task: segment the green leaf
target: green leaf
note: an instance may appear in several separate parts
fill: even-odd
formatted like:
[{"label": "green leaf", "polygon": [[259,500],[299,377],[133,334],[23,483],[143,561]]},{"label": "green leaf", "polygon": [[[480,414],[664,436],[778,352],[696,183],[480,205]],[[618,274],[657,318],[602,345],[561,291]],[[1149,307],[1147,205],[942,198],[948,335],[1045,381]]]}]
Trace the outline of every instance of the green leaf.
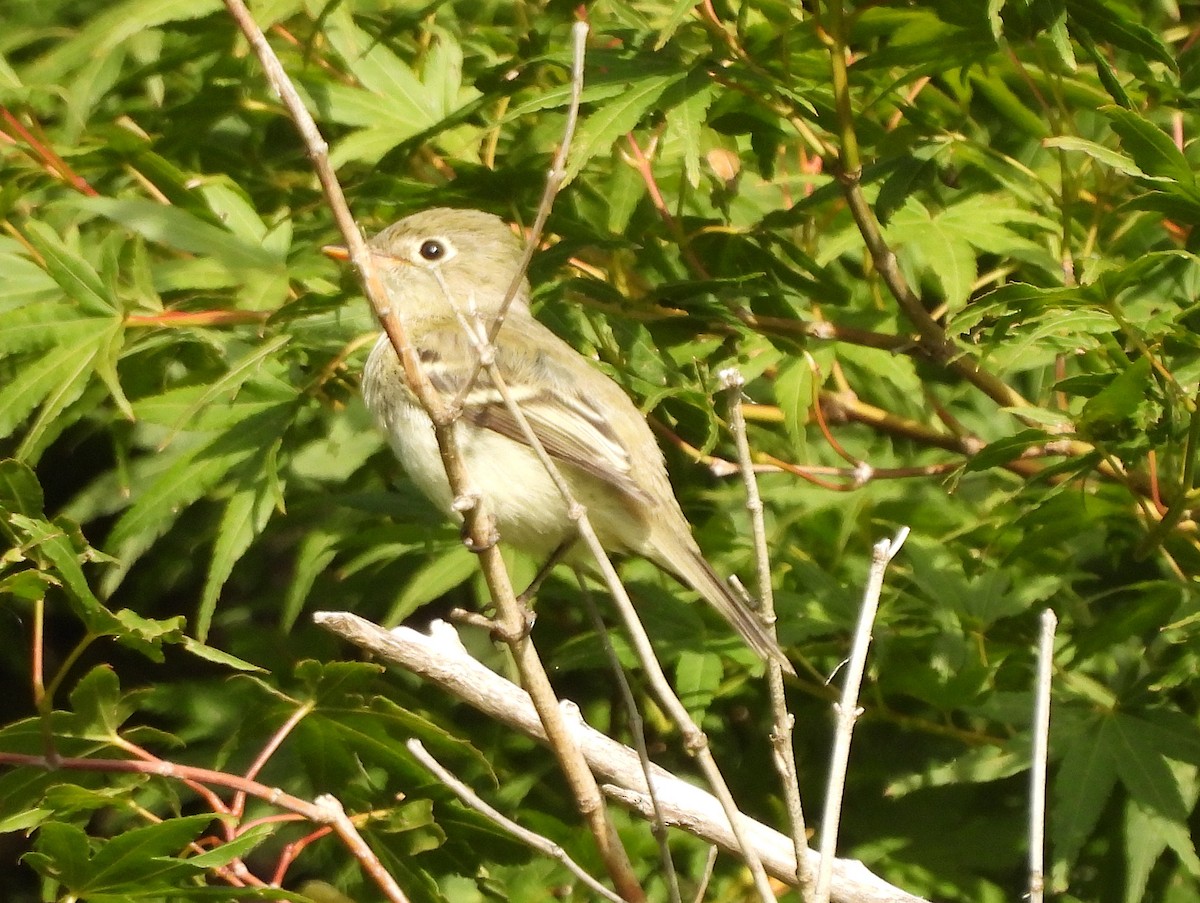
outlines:
[{"label": "green leaf", "polygon": [[633,130],[669,87],[680,82],[686,77],[685,73],[667,75],[651,75],[630,83],[619,96],[600,105],[583,119],[576,133],[568,161],[566,182],[573,180],[595,156],[609,153],[616,142]]},{"label": "green leaf", "polygon": [[413,611],[465,582],[478,572],[477,556],[461,545],[452,547],[416,572],[396,599],[381,622],[384,627],[391,627],[403,622]]},{"label": "green leaf", "polygon": [[1065,0],[1073,27],[1082,26],[1093,36],[1130,52],[1139,58],[1156,60],[1173,70],[1177,70],[1178,66],[1175,53],[1162,41],[1159,35],[1132,17],[1133,10],[1100,0]]},{"label": "green leaf", "polygon": [[937,167],[930,159],[913,156],[901,161],[888,176],[880,188],[875,205],[876,214],[882,224],[887,225],[896,211],[902,208],[912,194],[920,188],[925,186],[936,173]]},{"label": "green leaf", "polygon": [[[120,320],[110,320],[104,324],[104,328],[84,343],[84,349],[73,359],[53,354],[47,355],[44,360],[61,361],[54,375],[54,383],[42,398],[38,414],[26,428],[24,437],[16,452],[17,458],[36,459],[49,435],[61,426],[59,422],[66,408],[81,397],[91,381],[92,375],[106,368],[102,362],[108,361],[111,355],[119,353],[123,328]],[[128,402],[116,381],[115,370],[110,377],[119,398],[128,409]]]},{"label": "green leaf", "polygon": [[69,887],[81,886],[85,880],[90,852],[90,842],[86,834],[76,826],[58,822],[50,822],[40,827],[37,837],[35,851],[26,855],[25,860],[45,877],[54,879]]},{"label": "green leaf", "polygon": [[1029,737],[1023,736],[1009,742],[1004,749],[991,746],[967,751],[948,762],[931,764],[923,771],[892,780],[885,788],[885,798],[899,798],[915,791],[933,787],[950,787],[964,783],[986,783],[1003,780],[1029,770],[1030,764]]},{"label": "green leaf", "polygon": [[260,482],[239,489],[228,499],[217,534],[198,610],[195,633],[198,640],[202,641],[206,638],[218,597],[234,566],[246,553],[254,539],[262,532],[275,509],[275,494],[267,482]]},{"label": "green leaf", "polygon": [[691,86],[687,97],[668,112],[669,133],[683,144],[684,171],[689,184],[694,188],[700,186],[700,157],[703,131],[706,112],[715,99],[716,94],[711,84],[702,79],[698,87]]},{"label": "green leaf", "polygon": [[228,653],[205,644],[188,636],[183,636],[180,641],[187,651],[201,659],[238,671],[253,672],[263,672],[265,669]]},{"label": "green leaf", "polygon": [[71,540],[78,528],[66,522],[52,522],[13,513],[8,520],[19,537],[43,555],[67,591],[67,596],[78,616],[92,633],[99,636],[119,634],[121,630],[119,622],[103,605],[91,590],[80,563],[80,554]]},{"label": "green leaf", "polygon": [[81,340],[112,321],[112,317],[79,317],[76,309],[72,305],[60,302],[41,302],[26,305],[6,312],[0,325],[0,356],[14,355],[26,352],[43,350],[58,345]]},{"label": "green leaf", "polygon": [[1079,421],[1080,426],[1091,430],[1108,428],[1132,417],[1139,406],[1145,401],[1150,378],[1151,363],[1149,358],[1143,357],[1135,361],[1116,376],[1107,387],[1084,404]]},{"label": "green leaf", "polygon": [[1116,767],[1119,777],[1134,799],[1166,818],[1179,824],[1186,822],[1191,807],[1184,803],[1178,784],[1161,751],[1153,745],[1142,731],[1143,721],[1139,718],[1118,712],[1113,723],[1113,736],[1117,743]]},{"label": "green leaf", "polygon": [[1049,808],[1055,871],[1060,871],[1074,862],[1085,842],[1093,831],[1117,781],[1117,750],[1115,746],[1115,726],[1111,717],[1100,717],[1084,724],[1071,738],[1064,752],[1052,786],[1052,802]]},{"label": "green leaf", "polygon": [[985,470],[1003,465],[1018,458],[1029,448],[1045,444],[1051,437],[1047,431],[1038,429],[1027,429],[1013,435],[999,439],[987,444],[982,450],[969,458],[964,468],[965,472]]},{"label": "green leaf", "polygon": [[325,23],[324,34],[362,85],[374,95],[387,100],[392,120],[409,124],[414,134],[434,124],[450,111],[439,105],[439,93],[428,90],[413,71],[383,43],[354,24],[348,6],[337,6]]},{"label": "green leaf", "polygon": [[1077,65],[1067,28],[1065,8],[1060,8],[1047,30],[1055,49],[1067,70],[1074,73],[1077,69]]},{"label": "green leaf", "polygon": [[194,428],[198,417],[204,409],[212,408],[215,401],[223,397],[232,398],[237,394],[237,390],[249,379],[262,376],[265,362],[269,362],[291,339],[286,335],[278,335],[273,338],[254,346],[243,356],[230,362],[226,371],[196,394],[194,400],[180,411],[177,419],[173,424],[173,434],[162,443],[168,445],[176,432]]},{"label": "green leaf", "polygon": [[361,694],[374,685],[383,669],[375,663],[363,662],[322,662],[307,660],[296,664],[295,678],[303,687],[305,698],[321,707],[334,708],[359,702]]},{"label": "green leaf", "polygon": [[214,817],[212,813],[173,818],[152,824],[127,830],[101,844],[84,867],[73,855],[72,864],[76,870],[61,880],[74,895],[85,896],[102,893],[142,893],[155,887],[165,889],[184,876],[197,874],[205,868],[188,859],[177,858],[177,854],[211,827]]},{"label": "green leaf", "polygon": [[658,36],[653,47],[656,52],[662,50],[674,35],[686,17],[696,6],[696,0],[676,0],[666,15],[666,20],[659,30]]},{"label": "green leaf", "polygon": [[134,649],[154,661],[162,662],[164,657],[161,648],[166,643],[174,644],[184,641],[185,619],[181,616],[162,619],[152,619],[146,618],[128,609],[122,609],[115,614],[121,626],[120,632],[116,634],[118,641],[124,645]]},{"label": "green leaf", "polygon": [[1019,129],[1021,133],[1038,140],[1048,137],[1050,130],[1044,118],[1032,109],[1026,99],[1012,90],[999,73],[974,72],[970,75],[973,86],[988,99],[1005,118],[1009,126]]},{"label": "green leaf", "polygon": [[96,358],[107,345],[114,329],[121,329],[118,320],[96,320],[96,331],[84,333],[32,360],[23,363],[17,376],[0,389],[0,437],[11,435],[33,410],[43,404],[42,414],[23,436],[18,456],[25,456],[50,426],[50,421],[82,393],[93,371]]},{"label": "green leaf", "polygon": [[1100,81],[1111,98],[1120,106],[1126,109],[1134,110],[1134,105],[1112,64],[1087,33],[1081,30],[1077,30],[1076,37],[1095,67]]},{"label": "green leaf", "polygon": [[34,472],[25,463],[12,459],[2,459],[0,463],[0,510],[12,513],[19,513],[31,518],[39,517],[42,513],[44,501],[41,487]]},{"label": "green leaf", "polygon": [[782,363],[774,381],[776,401],[784,415],[784,423],[791,441],[796,444],[798,455],[805,445],[807,436],[806,427],[809,417],[809,412],[814,402],[813,387],[814,377],[810,363],[801,356]]},{"label": "green leaf", "polygon": [[1102,113],[1107,116],[1113,129],[1121,139],[1122,145],[1140,170],[1148,176],[1170,180],[1186,188],[1196,189],[1196,182],[1194,172],[1186,157],[1167,134],[1137,113],[1115,106],[1101,108]]},{"label": "green leaf", "polygon": [[308,596],[317,578],[326,570],[336,557],[342,535],[340,531],[315,528],[304,537],[297,550],[291,582],[288,587],[280,615],[280,625],[283,630],[289,631],[299,616],[305,600]]},{"label": "green leaf", "polygon": [[43,259],[47,272],[62,289],[67,296],[77,302],[83,312],[99,316],[114,314],[117,307],[95,270],[79,256],[66,247],[57,234],[43,223],[35,220],[27,223],[25,227],[26,238]]},{"label": "green leaf", "polygon": [[[1137,903],[1147,898],[1147,886],[1151,871],[1167,847],[1167,837],[1174,833],[1187,835],[1187,831],[1182,831],[1179,823],[1166,818],[1151,808],[1131,799],[1126,806],[1126,822],[1128,829],[1125,845],[1125,857],[1127,861],[1127,869],[1124,900],[1128,903]],[[1189,838],[1187,845],[1191,846]]]},{"label": "green leaf", "polygon": [[453,35],[446,30],[438,29],[433,32],[432,40],[425,56],[422,72],[422,82],[435,99],[433,107],[440,112],[439,119],[443,119],[459,106],[478,95],[474,89],[464,92],[462,83],[464,55],[462,47]]},{"label": "green leaf", "polygon": [[244,192],[237,190],[234,186],[221,182],[213,182],[200,187],[199,190],[215,217],[236,236],[251,245],[263,245],[270,231],[250,202]]},{"label": "green leaf", "polygon": [[118,677],[110,666],[100,665],[95,667],[82,678],[70,693],[72,713],[68,731],[74,736],[108,743],[117,739],[120,727],[132,714],[133,709],[128,700],[122,698]]},{"label": "green leaf", "polygon": [[252,852],[275,833],[275,825],[267,824],[257,824],[240,829],[236,837],[222,842],[207,852],[189,857],[188,862],[191,866],[207,870],[228,865],[238,859],[242,859]]},{"label": "green leaf", "polygon": [[943,297],[951,311],[956,311],[966,303],[977,275],[975,256],[970,244],[960,232],[957,224],[940,216],[932,216],[922,207],[911,199],[896,214],[887,229],[887,237],[896,245],[898,257],[917,269],[929,274],[941,287]]},{"label": "green leaf", "polygon": [[279,256],[268,251],[261,241],[248,240],[228,230],[204,221],[188,211],[138,198],[110,198],[97,197],[77,199],[73,202],[83,210],[103,216],[162,246],[212,259],[235,273],[247,270],[271,270],[282,267],[284,262]]},{"label": "green leaf", "polygon": [[1059,136],[1044,139],[1043,146],[1083,153],[1114,170],[1128,176],[1141,177],[1147,176],[1130,157],[1092,141],[1072,136]]},{"label": "green leaf", "polygon": [[139,496],[131,508],[120,517],[107,540],[107,545],[120,560],[120,566],[107,574],[104,583],[106,593],[111,593],[135,561],[161,536],[189,505],[201,498],[238,466],[258,458],[264,448],[270,446],[290,421],[293,408],[288,404],[277,404],[243,419],[238,428],[186,451]]},{"label": "green leaf", "polygon": [[675,687],[680,700],[695,719],[700,720],[714,699],[725,671],[720,656],[713,653],[684,650],[677,659],[675,669]]}]

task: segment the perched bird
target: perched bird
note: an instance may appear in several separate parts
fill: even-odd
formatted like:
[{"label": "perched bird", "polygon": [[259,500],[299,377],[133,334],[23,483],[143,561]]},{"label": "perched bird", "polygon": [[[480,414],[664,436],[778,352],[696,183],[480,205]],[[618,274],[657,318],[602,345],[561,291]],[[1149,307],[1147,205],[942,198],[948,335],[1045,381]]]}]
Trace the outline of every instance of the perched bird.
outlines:
[{"label": "perched bird", "polygon": [[[670,486],[663,456],[644,418],[621,388],[530,314],[528,282],[523,282],[495,339],[495,361],[501,377],[588,516],[603,546],[610,552],[641,555],[694,589],[734,626],[760,656],[773,658],[793,674],[791,665],[759,619],[737,598],[704,559]],[[478,367],[478,344],[467,335],[463,324],[492,324],[521,261],[522,244],[499,217],[475,210],[436,208],[409,215],[377,235],[368,243],[390,300],[402,321],[433,388],[448,401],[457,398]],[[577,532],[564,500],[484,370],[466,394],[455,432],[473,485],[482,493],[503,541],[543,559],[570,545]],[[438,507],[452,516],[452,496],[430,420],[407,384],[398,357],[385,333],[372,349],[362,378],[362,395],[413,482]],[[590,557],[579,543],[566,557],[583,565]]]}]

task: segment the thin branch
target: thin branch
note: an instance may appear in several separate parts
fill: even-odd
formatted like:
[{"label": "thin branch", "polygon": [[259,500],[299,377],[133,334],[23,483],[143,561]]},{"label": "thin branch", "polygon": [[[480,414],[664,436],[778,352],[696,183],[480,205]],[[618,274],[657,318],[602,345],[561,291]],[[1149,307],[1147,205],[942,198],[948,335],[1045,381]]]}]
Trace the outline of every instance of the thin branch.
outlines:
[{"label": "thin branch", "polygon": [[84,772],[140,774],[176,780],[191,784],[219,786],[241,792],[301,816],[317,824],[330,825],[391,903],[407,903],[407,898],[363,840],[352,820],[335,797],[324,795],[311,802],[283,791],[240,776],[200,767],[184,765],[157,758],[137,760],[67,757],[50,758],[42,756],[0,752],[0,765],[37,768],[48,770],[60,769]]},{"label": "thin branch", "polygon": [[[794,718],[787,707],[782,669],[776,661],[767,661],[768,684],[774,720],[771,736],[774,763],[778,772],[788,815],[798,869],[796,880],[804,900],[811,900],[814,884],[812,872],[808,867],[806,828],[798,782],[793,743]],[[774,600],[769,553],[764,520],[763,505],[752,463],[743,408],[745,379],[738,370],[731,368],[719,373],[720,384],[729,393],[730,427],[736,444],[739,463],[746,494],[746,506],[751,522],[758,583],[759,614],[772,637],[776,637]]]},{"label": "thin branch", "polygon": [[693,897],[693,903],[703,903],[707,890],[709,884],[715,868],[716,860],[719,854],[719,849],[714,845],[709,847],[708,853],[706,857],[705,865],[697,884],[696,891]]},{"label": "thin branch", "polygon": [[339,799],[331,794],[322,794],[313,801],[322,814],[322,821],[330,826],[350,851],[355,856],[393,903],[407,903],[407,898],[379,860],[370,849],[352,821],[345,811]]},{"label": "thin branch", "polygon": [[828,49],[839,136],[838,163],[835,174],[851,212],[878,272],[902,311],[918,331],[922,348],[931,359],[958,374],[981,390],[1000,405],[1013,408],[1030,407],[1029,402],[999,378],[983,368],[975,358],[951,339],[926,308],[907,282],[861,187],[862,165],[855,127],[848,74],[845,17],[842,0],[828,0],[828,28],[819,32]]},{"label": "thin branch", "polygon": [[880,540],[874,547],[871,567],[847,668],[841,700],[835,704],[837,731],[831,756],[830,769],[821,825],[820,862],[814,896],[815,903],[829,903],[832,883],[832,868],[836,847],[844,786],[854,725],[862,710],[858,706],[858,697],[871,638],[871,632],[877,610],[887,564],[897,554],[909,533],[906,526],[891,540]]},{"label": "thin branch", "polygon": [[[586,22],[578,21],[572,27],[572,53],[571,92],[562,139],[553,160],[535,216],[534,222],[525,238],[524,250],[516,271],[507,289],[503,300],[487,331],[487,344],[494,344],[504,320],[506,313],[518,294],[533,257],[540,245],[542,233],[555,199],[565,179],[567,158],[577,124],[584,79],[584,64],[588,26]],[[483,365],[478,361],[455,400],[454,408],[460,407],[474,386]]]},{"label": "thin branch", "polygon": [[619,902],[623,899],[598,882],[570,857],[560,845],[514,822],[479,797],[473,790],[437,761],[417,739],[410,739],[405,744],[410,753],[454,793],[463,804],[483,815],[522,843],[558,861],[595,893],[610,901]]},{"label": "thin branch", "polygon": [[627,676],[619,660],[606,627],[582,573],[576,572],[581,594],[585,602],[588,613],[601,644],[620,693],[629,721],[629,731],[642,766],[654,814],[651,820],[652,833],[658,845],[664,875],[666,879],[669,899],[673,903],[682,903],[677,872],[671,854],[668,841],[668,829],[659,804],[652,775],[652,765],[645,739],[644,721],[638,707]]},{"label": "thin branch", "polygon": [[[298,724],[316,708],[316,703],[311,700],[297,707],[281,726],[274,731],[253,762],[245,772],[245,777],[253,780]],[[232,812],[240,817],[244,813],[245,799],[245,794],[239,792],[230,808]]]},{"label": "thin branch", "polygon": [[[544,728],[525,691],[468,655],[451,625],[435,620],[428,636],[402,626],[388,631],[350,612],[318,612],[313,615],[316,623],[384,660],[408,670],[493,719],[538,742],[547,743]],[[714,795],[653,765],[654,782],[667,822],[738,856],[739,846],[724,811]],[[635,751],[583,723],[572,723],[574,737],[595,774],[607,782],[604,791],[649,819],[652,811],[642,765]],[[854,860],[838,860],[832,864],[836,900],[858,903],[921,903],[920,899],[882,880]],[[784,882],[793,881],[797,868],[791,839],[765,825],[742,816],[743,831],[771,875]]]},{"label": "thin branch", "polygon": [[[1197,456],[1200,452],[1200,390],[1198,390],[1189,417],[1189,427],[1183,459],[1183,467],[1179,485],[1169,507],[1158,523],[1141,542],[1134,553],[1137,558],[1147,557],[1162,542],[1166,535],[1182,521],[1193,501],[1190,497],[1195,481]],[[1150,480],[1150,486],[1156,486],[1155,480]]]},{"label": "thin branch", "polygon": [[[570,487],[513,397],[489,347],[479,347],[479,355],[492,386],[499,393],[518,426],[526,443],[534,452],[554,483],[566,505],[569,517],[575,522],[578,535],[595,559],[599,570],[625,624],[651,687],[660,704],[680,729],[687,751],[695,756],[710,787],[725,808],[737,836],[741,839],[741,815],[709,747],[706,735],[694,721],[674,692],[653,651],[653,647],[630,598],[589,519],[584,506],[575,499]],[[748,843],[742,843],[740,852],[755,880],[756,887],[765,902],[775,899],[765,872],[754,850]],[[468,335],[479,341],[482,337],[467,328]]]},{"label": "thin branch", "polygon": [[[96,197],[100,194],[82,177],[73,170],[52,147],[44,135],[37,137],[28,129],[5,107],[0,107],[0,119],[13,131],[24,140],[29,149],[26,153],[42,166],[44,170],[86,196]],[[8,136],[4,132],[0,130],[0,135]],[[10,138],[11,143],[16,144],[15,140]],[[34,128],[41,132],[35,123]]]},{"label": "thin branch", "polygon": [[671,212],[659,187],[649,160],[631,131],[625,136],[631,152],[627,158],[642,179],[654,207],[679,248],[681,254],[692,270],[701,278],[709,278],[708,270],[692,249],[686,233],[676,217]]},{"label": "thin branch", "polygon": [[842,342],[869,348],[914,356],[920,355],[921,350],[918,343],[912,336],[881,333],[850,326],[841,325],[826,319],[806,320],[760,315],[744,308],[740,308],[734,311],[742,323],[757,332],[786,336],[795,336],[826,341]]},{"label": "thin branch", "polygon": [[1043,903],[1045,882],[1044,861],[1047,763],[1050,720],[1050,695],[1053,666],[1053,648],[1057,619],[1051,608],[1042,612],[1038,654],[1037,683],[1034,712],[1030,799],[1029,859],[1029,903]]},{"label": "thin branch", "polygon": [[[371,307],[397,353],[407,383],[433,423],[435,437],[470,548],[478,553],[480,565],[497,611],[498,633],[506,639],[521,677],[545,723],[551,745],[581,815],[588,824],[615,886],[625,898],[635,902],[645,897],[609,816],[595,780],[573,743],[544,668],[526,630],[525,610],[517,599],[498,546],[494,522],[478,494],[471,491],[469,476],[455,437],[456,409],[446,405],[430,384],[397,310],[393,307],[382,284],[371,253],[353,219],[328,156],[328,147],[274,52],[242,0],[225,0],[226,6],[258,56],[268,80],[281,99],[299,130]],[[577,57],[581,52],[587,25],[578,22],[573,31]],[[548,213],[546,198],[538,216]],[[568,153],[565,141],[559,155]],[[554,192],[548,187],[547,196],[552,200]]]}]

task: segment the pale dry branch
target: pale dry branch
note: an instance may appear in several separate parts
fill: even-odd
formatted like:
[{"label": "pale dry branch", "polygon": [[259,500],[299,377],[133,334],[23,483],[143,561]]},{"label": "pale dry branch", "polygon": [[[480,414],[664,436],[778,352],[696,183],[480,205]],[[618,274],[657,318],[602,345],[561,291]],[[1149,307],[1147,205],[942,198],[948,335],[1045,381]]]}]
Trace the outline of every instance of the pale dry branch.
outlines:
[{"label": "pale dry branch", "polygon": [[[298,128],[368,298],[401,363],[405,379],[432,422],[443,465],[455,500],[471,498],[469,475],[455,436],[456,410],[434,391],[397,310],[390,302],[380,280],[371,253],[351,215],[328,156],[328,146],[280,62],[242,0],[225,0],[226,6],[259,58],[267,77]],[[552,740],[551,744],[579,811],[591,831],[615,886],[628,901],[645,899],[626,852],[608,816],[600,791],[578,750],[574,748],[543,665],[526,632],[526,608],[518,601],[498,546],[494,522],[481,498],[475,497],[473,503],[462,507],[464,534],[476,553],[498,614],[498,634],[506,639],[524,684],[528,688]],[[577,113],[582,80],[582,56],[587,27],[582,22],[574,28],[573,104],[568,116],[568,130],[558,155],[565,158]],[[562,178],[555,180],[553,172],[538,215],[544,220]]]},{"label": "pale dry branch", "polygon": [[827,903],[831,898],[834,859],[853,729],[859,715],[858,698],[886,568],[907,538],[908,530],[906,526],[891,540],[881,540],[874,546],[871,566],[847,667],[842,697],[835,707],[837,722],[821,825],[820,862],[814,896],[816,903]]},{"label": "pale dry branch", "polygon": [[[525,691],[469,656],[451,625],[435,621],[428,636],[403,626],[389,631],[349,612],[317,612],[313,618],[320,625],[356,645],[423,678],[486,715],[539,742],[546,742],[543,728]],[[654,785],[667,822],[737,855],[738,844],[724,811],[714,795],[653,765]],[[652,809],[642,765],[636,752],[581,722],[573,726],[574,737],[593,772],[606,782],[605,792],[649,819]],[[832,862],[832,899],[840,903],[925,903],[922,899],[889,884],[852,859]],[[745,816],[741,825],[767,871],[783,882],[794,882],[797,869],[793,845],[789,837]],[[815,868],[816,854],[809,851],[810,867]]]},{"label": "pale dry branch", "polygon": [[613,647],[607,628],[582,573],[576,572],[580,590],[595,631],[600,639],[610,671],[613,675],[629,720],[628,729],[645,775],[652,807],[651,829],[659,848],[660,859],[667,886],[669,903],[682,903],[678,879],[668,842],[668,828],[657,802],[652,775],[652,766],[645,738],[644,721],[626,674]]},{"label": "pale dry branch", "polygon": [[559,844],[516,823],[487,803],[431,755],[419,740],[411,739],[405,744],[409,752],[413,755],[458,797],[463,804],[483,815],[524,844],[559,862],[593,891],[607,900],[620,903],[621,898],[598,882],[573,860]]},{"label": "pale dry branch", "polygon": [[[804,900],[811,900],[814,885],[813,875],[808,866],[806,828],[798,781],[793,744],[794,718],[788,710],[782,670],[778,662],[767,661],[768,686],[774,721],[771,736],[774,763],[778,772],[788,816],[798,868],[796,879]],[[755,551],[758,583],[759,614],[772,636],[776,637],[774,600],[769,553],[761,498],[754,469],[744,415],[744,377],[737,369],[730,368],[719,373],[721,387],[729,392],[730,428],[735,440],[739,465],[746,494],[746,507],[750,516]]]},{"label": "pale dry branch", "polygon": [[1053,666],[1053,647],[1057,621],[1055,613],[1047,608],[1041,616],[1041,627],[1038,649],[1038,661],[1034,716],[1030,797],[1029,860],[1029,903],[1043,903],[1045,882],[1044,859],[1047,767],[1050,718],[1050,695]]}]

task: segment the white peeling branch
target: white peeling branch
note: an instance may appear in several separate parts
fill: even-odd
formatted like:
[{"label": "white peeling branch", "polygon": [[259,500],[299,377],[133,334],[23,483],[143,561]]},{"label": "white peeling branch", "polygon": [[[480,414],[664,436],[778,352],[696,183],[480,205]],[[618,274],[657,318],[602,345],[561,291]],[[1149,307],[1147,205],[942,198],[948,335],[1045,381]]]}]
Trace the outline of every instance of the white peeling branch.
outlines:
[{"label": "white peeling branch", "polygon": [[[546,742],[541,723],[525,691],[472,658],[464,649],[451,625],[435,621],[428,636],[402,626],[389,631],[348,612],[317,612],[313,619],[321,626],[386,661],[409,670],[494,719],[540,742]],[[655,789],[667,822],[737,855],[738,845],[720,802],[711,794],[656,766],[651,766]],[[636,752],[576,719],[569,718],[579,747],[593,772],[608,785],[602,789],[616,800],[647,816],[652,811],[643,767]],[[832,872],[832,899],[840,903],[926,903],[920,898],[884,882],[855,860],[834,860]],[[742,825],[767,871],[782,882],[794,882],[797,869],[791,838],[745,816]],[[817,855],[810,852],[810,868],[817,869]]]}]

